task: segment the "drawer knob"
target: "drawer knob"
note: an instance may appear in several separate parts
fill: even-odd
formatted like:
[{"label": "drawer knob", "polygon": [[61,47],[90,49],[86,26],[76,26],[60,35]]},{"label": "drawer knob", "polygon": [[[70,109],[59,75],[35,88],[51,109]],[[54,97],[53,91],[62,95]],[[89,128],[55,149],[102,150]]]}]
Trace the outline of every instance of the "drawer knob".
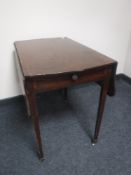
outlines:
[{"label": "drawer knob", "polygon": [[72,74],[72,80],[75,80],[73,81],[78,80],[78,75],[74,74],[73,76]]}]

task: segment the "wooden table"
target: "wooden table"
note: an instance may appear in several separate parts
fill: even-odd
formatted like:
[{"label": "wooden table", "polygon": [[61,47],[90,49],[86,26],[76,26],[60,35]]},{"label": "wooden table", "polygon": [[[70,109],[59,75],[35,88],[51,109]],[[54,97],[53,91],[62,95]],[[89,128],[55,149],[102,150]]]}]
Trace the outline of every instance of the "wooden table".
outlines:
[{"label": "wooden table", "polygon": [[35,132],[36,141],[38,149],[39,156],[41,159],[44,157],[43,153],[39,122],[39,117],[37,108],[36,95],[37,93],[59,89],[65,89],[65,96],[67,93],[67,88],[73,85],[77,85],[83,83],[92,82],[96,82],[101,86],[101,90],[97,115],[96,125],[94,135],[92,142],[94,144],[97,142],[104,108],[107,93],[112,97],[115,93],[115,88],[114,81],[116,72],[117,62],[114,60],[94,50],[76,42],[68,38],[49,38],[47,39],[39,39],[20,41],[16,41],[15,44],[16,51],[18,58],[18,66],[21,84],[26,100],[28,115],[31,115]]}]

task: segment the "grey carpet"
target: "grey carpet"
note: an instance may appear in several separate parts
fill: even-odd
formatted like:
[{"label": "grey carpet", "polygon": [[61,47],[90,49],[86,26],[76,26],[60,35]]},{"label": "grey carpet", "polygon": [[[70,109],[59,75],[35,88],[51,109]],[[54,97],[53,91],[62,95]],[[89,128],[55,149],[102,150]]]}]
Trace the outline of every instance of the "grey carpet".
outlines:
[{"label": "grey carpet", "polygon": [[45,152],[45,161],[42,162],[38,160],[35,151],[35,145],[31,120],[26,118],[26,111],[23,99],[17,100],[10,100],[7,102],[0,103],[0,175],[130,175],[131,173],[131,85],[120,79],[116,81],[116,86],[117,92],[115,97],[107,97],[106,107],[105,108],[103,121],[100,134],[99,141],[95,146],[92,146],[90,140],[93,134],[97,108],[100,87],[95,84],[91,83],[85,85],[69,88],[68,101],[64,101],[62,94],[58,91],[38,95],[38,103],[40,114],[41,133],[43,140],[43,145]]}]

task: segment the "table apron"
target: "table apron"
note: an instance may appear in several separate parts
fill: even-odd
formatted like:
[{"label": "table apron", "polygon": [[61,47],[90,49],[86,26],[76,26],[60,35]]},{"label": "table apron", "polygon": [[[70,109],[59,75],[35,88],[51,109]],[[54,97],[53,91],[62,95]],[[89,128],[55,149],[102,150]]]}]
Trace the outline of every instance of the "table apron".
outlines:
[{"label": "table apron", "polygon": [[73,80],[70,78],[65,77],[64,79],[64,77],[59,79],[59,77],[56,79],[50,79],[45,81],[43,80],[36,81],[38,80],[32,81],[26,83],[29,84],[29,89],[31,86],[31,91],[34,93],[36,93],[48,91],[55,90],[63,88],[66,88],[71,86],[94,81],[101,81],[107,78],[108,78],[109,80],[112,75],[112,70],[110,69],[106,69],[108,70],[99,71],[88,73],[86,73],[80,76],[77,80]]}]

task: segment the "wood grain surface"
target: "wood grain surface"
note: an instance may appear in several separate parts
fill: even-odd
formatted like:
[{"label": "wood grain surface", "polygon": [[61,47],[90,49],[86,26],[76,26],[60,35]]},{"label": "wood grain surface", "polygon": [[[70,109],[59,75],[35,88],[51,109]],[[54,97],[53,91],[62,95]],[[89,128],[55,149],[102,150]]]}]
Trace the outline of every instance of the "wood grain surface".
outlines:
[{"label": "wood grain surface", "polygon": [[56,74],[70,72],[81,71],[89,69],[114,63],[115,61],[112,59],[94,50],[76,42],[68,38],[55,38],[51,39],[47,38],[49,39],[39,39],[20,41],[16,41],[15,44],[16,51],[20,62],[23,74],[25,77],[40,76],[38,75],[43,76],[51,74]]}]

